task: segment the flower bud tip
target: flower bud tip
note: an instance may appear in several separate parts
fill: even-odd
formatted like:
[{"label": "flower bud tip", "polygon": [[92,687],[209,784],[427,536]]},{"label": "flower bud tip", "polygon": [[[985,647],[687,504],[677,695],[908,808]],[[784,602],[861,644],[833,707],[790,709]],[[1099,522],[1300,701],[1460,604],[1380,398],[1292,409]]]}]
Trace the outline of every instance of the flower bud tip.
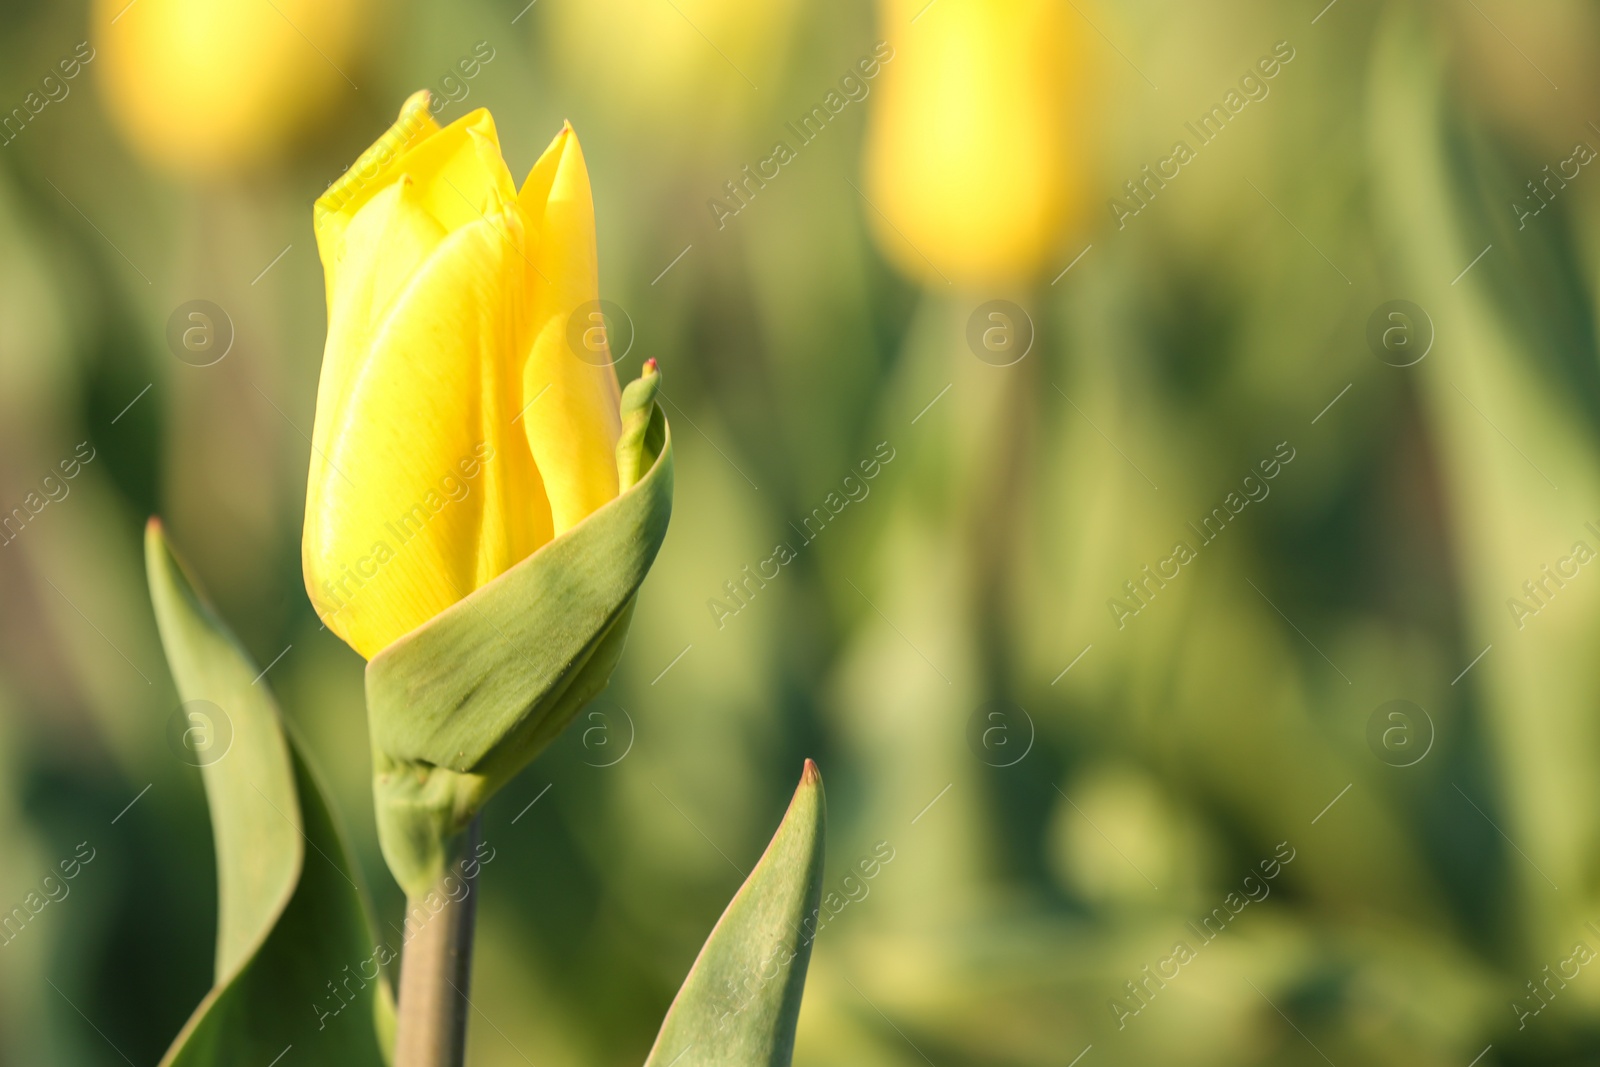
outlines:
[{"label": "flower bud tip", "polygon": [[821,779],[820,771],[814,760],[807,758],[805,761],[801,781],[801,785],[811,785],[820,783]]}]

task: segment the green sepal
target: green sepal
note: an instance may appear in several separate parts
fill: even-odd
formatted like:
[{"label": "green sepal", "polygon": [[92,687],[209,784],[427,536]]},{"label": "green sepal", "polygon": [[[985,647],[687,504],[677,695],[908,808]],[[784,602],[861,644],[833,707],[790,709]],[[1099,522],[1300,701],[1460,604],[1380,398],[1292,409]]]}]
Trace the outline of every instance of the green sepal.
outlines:
[{"label": "green sepal", "polygon": [[789,1067],[812,942],[816,936],[823,869],[825,801],[820,775],[809,759],[786,815],[763,856],[719,919],[667,1013],[644,1067]]},{"label": "green sepal", "polygon": [[376,817],[383,854],[397,881],[409,896],[422,896],[443,875],[450,842],[481,809],[486,800],[524,768],[608,682],[624,645],[636,595],[663,541],[670,516],[673,476],[670,431],[654,397],[660,375],[649,366],[623,393],[618,458],[621,494],[561,536],[374,656],[366,669],[366,693],[373,754]]},{"label": "green sepal", "polygon": [[229,738],[225,751],[199,753],[218,865],[218,929],[214,983],[162,1059],[162,1067],[230,1067],[242,1063],[269,1063],[292,1045],[315,1050],[319,1062],[381,1067],[392,1044],[393,999],[379,966],[369,909],[326,795],[253,664],[197,590],[168,545],[160,525],[152,519],[146,531],[145,550],[151,596],[165,652],[181,699],[193,713],[213,720],[203,725]]}]

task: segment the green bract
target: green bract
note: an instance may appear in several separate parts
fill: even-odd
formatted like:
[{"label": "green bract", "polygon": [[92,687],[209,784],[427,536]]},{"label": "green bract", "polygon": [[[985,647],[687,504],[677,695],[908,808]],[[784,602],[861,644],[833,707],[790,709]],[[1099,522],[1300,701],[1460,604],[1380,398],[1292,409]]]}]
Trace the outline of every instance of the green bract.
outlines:
[{"label": "green bract", "polygon": [[673,471],[670,434],[655,398],[660,376],[652,366],[622,394],[622,431],[617,448],[620,496],[517,565],[375,655],[366,668],[366,692],[373,753],[377,823],[385,860],[407,896],[423,896],[444,873],[448,841],[468,824],[491,796],[526,766],[607,683],[624,645],[636,594],[662,543],[670,517]]}]

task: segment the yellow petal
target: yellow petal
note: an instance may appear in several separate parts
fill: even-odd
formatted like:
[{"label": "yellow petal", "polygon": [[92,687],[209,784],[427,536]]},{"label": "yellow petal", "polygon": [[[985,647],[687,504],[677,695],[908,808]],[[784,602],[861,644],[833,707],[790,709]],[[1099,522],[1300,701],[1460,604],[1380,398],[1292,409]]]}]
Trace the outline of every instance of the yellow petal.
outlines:
[{"label": "yellow petal", "polygon": [[347,246],[337,283],[329,274],[328,332],[317,397],[317,411],[313,434],[313,485],[317,484],[317,467],[331,447],[330,436],[340,421],[352,383],[366,362],[374,338],[389,316],[394,303],[446,237],[446,231],[426,209],[414,182],[404,177],[367,200],[348,223],[341,239]]},{"label": "yellow petal", "polygon": [[331,299],[336,265],[343,255],[345,231],[351,220],[368,201],[398,179],[397,161],[409,150],[440,131],[429,110],[430,95],[427,90],[420,90],[406,99],[396,122],[357,158],[355,163],[319,197],[314,206],[313,224]]},{"label": "yellow petal", "polygon": [[560,534],[618,495],[618,480],[614,450],[619,433],[619,387],[614,369],[591,350],[580,348],[589,359],[581,359],[569,343],[569,328],[576,314],[592,311],[599,296],[594,211],[588,174],[576,135],[567,124],[533,168],[520,193],[520,204],[532,233],[531,319],[532,341],[523,378],[525,396],[535,401],[522,421],[548,496],[554,535]]},{"label": "yellow petal", "polygon": [[[308,592],[329,627],[367,658],[527,556],[550,538],[550,518],[537,470],[513,420],[523,405],[519,354],[527,345],[527,272],[523,226],[515,206],[451,231],[414,275],[373,331],[364,353],[328,352],[325,362],[355,358],[339,397],[318,404],[318,455],[313,458],[303,550]],[[394,218],[423,209],[421,188],[407,207],[408,195],[395,196]],[[390,247],[375,234],[366,243],[386,255]],[[352,225],[349,243],[355,249],[357,230]]]},{"label": "yellow petal", "polygon": [[315,225],[330,296],[342,263],[348,224],[372,198],[407,174],[417,183],[422,205],[448,231],[479,219],[516,199],[516,189],[501,154],[496,128],[488,111],[479,108],[440,130],[429,112],[429,95],[425,89],[408,98],[397,121],[316,203]]},{"label": "yellow petal", "polygon": [[396,161],[396,170],[413,176],[422,190],[428,210],[450,231],[474,221],[515,201],[518,193],[502,156],[495,124],[489,112],[480,108],[451,123],[437,134],[420,142]]}]

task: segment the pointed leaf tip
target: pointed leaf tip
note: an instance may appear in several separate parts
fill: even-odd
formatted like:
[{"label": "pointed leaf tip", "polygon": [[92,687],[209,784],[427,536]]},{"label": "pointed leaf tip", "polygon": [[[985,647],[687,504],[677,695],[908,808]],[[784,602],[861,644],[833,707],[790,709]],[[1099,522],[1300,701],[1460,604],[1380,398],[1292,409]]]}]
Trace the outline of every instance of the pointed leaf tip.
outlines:
[{"label": "pointed leaf tip", "polygon": [[792,801],[771,843],[714,928],[668,1012],[645,1067],[789,1067],[821,893],[826,804],[816,763],[808,759]]}]

